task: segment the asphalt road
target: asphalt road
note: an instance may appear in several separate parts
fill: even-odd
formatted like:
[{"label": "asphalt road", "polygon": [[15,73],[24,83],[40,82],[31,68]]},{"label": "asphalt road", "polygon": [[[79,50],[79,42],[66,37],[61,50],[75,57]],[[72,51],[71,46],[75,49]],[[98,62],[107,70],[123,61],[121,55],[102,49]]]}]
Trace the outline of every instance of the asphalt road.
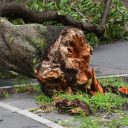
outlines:
[{"label": "asphalt road", "polygon": [[96,68],[97,74],[98,76],[109,75],[124,74],[128,74],[128,41],[119,41],[117,42],[105,45],[101,45],[94,49],[94,52],[91,58],[91,65],[95,70]]},{"label": "asphalt road", "polygon": [[[27,115],[25,115],[22,114],[24,110],[28,110],[28,111],[33,108],[39,108],[40,106],[36,104],[35,98],[36,96],[36,94],[26,93],[22,93],[18,94],[13,94],[11,97],[7,98],[0,99],[0,127],[1,128],[51,128],[52,125],[52,128],[63,128],[59,125],[60,126],[56,126],[56,125],[52,123],[57,122],[55,123],[66,120],[71,118],[70,116],[62,114],[60,114],[55,111],[56,112],[42,113],[37,113],[38,116],[43,118],[45,118],[41,120],[43,120],[43,124],[40,123],[30,118],[28,118],[33,116],[31,115],[27,118],[28,112]],[[21,109],[19,110],[14,110],[14,108],[10,110],[10,109],[8,106],[7,108],[1,104],[1,103],[14,107],[17,109]],[[52,122],[46,122],[44,119],[51,121]],[[51,124],[50,127],[48,127],[49,125],[50,124]],[[35,119],[36,118],[37,120],[37,117],[33,118]],[[46,125],[46,126],[44,125],[45,123]],[[12,110],[14,111],[11,111]],[[39,120],[40,122],[40,119]]]},{"label": "asphalt road", "polygon": [[48,128],[48,127],[31,119],[29,118],[19,114],[15,112],[13,112],[9,110],[5,109],[1,107],[0,108],[0,128]]}]

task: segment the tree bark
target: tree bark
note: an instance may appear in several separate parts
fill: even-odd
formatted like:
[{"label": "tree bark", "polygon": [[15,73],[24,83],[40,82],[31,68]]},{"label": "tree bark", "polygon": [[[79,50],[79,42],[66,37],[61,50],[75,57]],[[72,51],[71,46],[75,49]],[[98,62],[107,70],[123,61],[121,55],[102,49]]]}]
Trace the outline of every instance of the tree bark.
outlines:
[{"label": "tree bark", "polygon": [[45,52],[48,48],[54,41],[59,33],[64,27],[47,27],[42,25],[36,24],[15,25],[12,24],[5,19],[1,18],[0,19],[0,68],[3,69],[3,68],[6,69],[16,71],[16,72],[24,74],[30,77],[35,77],[34,74],[33,70],[35,63],[41,59],[44,56]]},{"label": "tree bark", "polygon": [[50,47],[45,57],[42,61],[41,64],[35,71],[36,78],[39,80],[42,85],[42,89],[44,93],[50,96],[57,92],[66,91],[71,92],[75,92],[79,90],[86,91],[91,85],[91,81],[93,77],[92,71],[93,70],[89,68],[90,56],[92,52],[92,49],[88,43],[83,32],[79,29],[70,27],[72,28],[67,28],[63,29],[56,40]]}]

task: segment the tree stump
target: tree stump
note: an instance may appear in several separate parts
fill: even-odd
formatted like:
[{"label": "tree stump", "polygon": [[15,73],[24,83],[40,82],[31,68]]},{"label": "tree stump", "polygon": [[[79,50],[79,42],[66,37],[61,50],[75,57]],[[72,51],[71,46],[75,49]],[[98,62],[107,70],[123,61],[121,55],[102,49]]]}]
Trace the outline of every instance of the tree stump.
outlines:
[{"label": "tree stump", "polygon": [[91,47],[88,43],[83,32],[80,29],[76,28],[68,27],[64,29],[63,29],[59,35],[56,40],[49,48],[46,52],[45,56],[44,56],[40,65],[35,71],[36,78],[39,80],[42,86],[42,89],[44,93],[50,96],[57,92],[67,91],[70,92],[75,92],[78,90],[86,91],[87,88],[90,88],[93,75],[92,74],[92,69],[89,68],[90,56],[92,52],[93,51]]}]

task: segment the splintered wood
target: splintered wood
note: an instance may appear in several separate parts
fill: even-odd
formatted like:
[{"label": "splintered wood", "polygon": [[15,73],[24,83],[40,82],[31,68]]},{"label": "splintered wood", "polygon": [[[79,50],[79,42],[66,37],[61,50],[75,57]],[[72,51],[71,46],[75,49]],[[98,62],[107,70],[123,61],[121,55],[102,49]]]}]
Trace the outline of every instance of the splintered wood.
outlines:
[{"label": "splintered wood", "polygon": [[[62,30],[55,42],[50,46],[46,53],[47,55],[43,58],[41,63],[39,67],[35,70],[35,75],[42,85],[42,89],[44,93],[50,96],[57,92],[61,92],[66,91],[70,93],[75,92],[79,90],[86,91],[92,88],[91,86],[94,86],[93,92],[98,90],[99,86],[95,76],[95,71],[90,68],[89,69],[90,55],[92,54],[93,50],[89,44],[88,43],[83,32],[79,29],[75,28],[66,28]],[[102,90],[100,87],[100,91],[102,92]]]}]

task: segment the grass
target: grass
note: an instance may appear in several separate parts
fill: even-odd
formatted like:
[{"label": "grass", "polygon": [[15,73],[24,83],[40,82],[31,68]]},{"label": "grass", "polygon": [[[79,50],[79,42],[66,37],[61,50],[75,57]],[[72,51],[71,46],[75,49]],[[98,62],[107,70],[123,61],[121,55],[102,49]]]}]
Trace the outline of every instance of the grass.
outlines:
[{"label": "grass", "polygon": [[[93,112],[94,113],[100,111],[109,112],[113,112],[117,110],[121,110],[124,103],[128,103],[128,99],[120,96],[121,95],[117,95],[109,92],[110,93],[101,94],[103,93],[98,93],[93,96],[89,96],[88,94],[80,92],[75,93],[77,94],[71,94],[63,93],[55,95],[56,96],[52,98],[54,99],[48,97],[43,94],[40,95],[36,97],[36,102],[40,104],[43,104],[52,102],[57,99],[56,98],[61,100],[63,99],[67,99],[71,101],[76,100],[74,99],[79,99],[79,100],[84,102],[89,105]],[[128,86],[128,83],[122,78],[105,78],[103,79],[99,79],[99,82],[103,85],[105,86],[110,85],[121,86],[123,85]]]},{"label": "grass", "polygon": [[128,82],[125,81],[123,77],[109,77],[111,78],[106,78],[98,79],[98,80],[103,86],[112,85],[119,87],[123,86],[127,86],[128,88]]},{"label": "grass", "polygon": [[19,93],[41,93],[40,87],[39,84],[31,85],[32,84],[28,84],[26,85],[17,87],[13,86],[15,87],[8,89],[1,89],[0,92],[0,98],[6,98],[11,97],[12,94]]},{"label": "grass", "polygon": [[3,94],[2,94],[4,98],[8,98],[12,96],[11,95],[8,91],[4,91]]},{"label": "grass", "polygon": [[[105,112],[104,114],[101,115],[96,115],[95,117],[93,114],[92,116],[86,116],[86,117],[76,116],[72,118],[69,118],[69,119],[59,122],[59,124],[63,125],[64,127],[66,127],[66,128],[125,128],[126,126],[128,126],[128,113],[127,112],[118,111],[117,113],[114,113],[116,115],[115,117],[110,115],[109,113],[106,114]],[[108,115],[108,117],[107,116],[105,117],[105,115]],[[108,118],[110,116],[110,118]]]},{"label": "grass", "polygon": [[115,94],[109,93],[104,94],[100,93],[98,93],[91,97],[88,95],[84,93],[79,93],[81,94],[71,94],[73,95],[67,94],[59,94],[60,99],[67,99],[73,101],[71,100],[79,99],[79,100],[84,102],[88,104],[94,113],[100,111],[112,112],[117,109],[121,109],[122,105],[127,102],[128,102],[128,99],[121,97]]},{"label": "grass", "polygon": [[53,102],[52,98],[49,97],[43,94],[40,95],[35,97],[37,103],[40,104],[48,104],[52,102]]},{"label": "grass", "polygon": [[40,90],[39,84],[31,85],[32,84],[27,84],[23,86],[21,86],[14,88],[14,92],[17,93],[23,93],[27,92],[31,93],[36,92],[36,93],[41,91]]},{"label": "grass", "polygon": [[128,114],[123,113],[119,112],[121,113],[117,113],[120,114],[118,117],[110,119],[106,119],[103,117],[97,117],[93,116],[87,117],[82,118],[84,117],[78,117],[74,118],[74,122],[75,121],[80,123],[80,126],[78,127],[78,126],[74,128],[77,128],[122,128],[128,126]]},{"label": "grass", "polygon": [[12,79],[17,77],[19,75],[17,73],[10,71],[0,71],[0,79]]}]

